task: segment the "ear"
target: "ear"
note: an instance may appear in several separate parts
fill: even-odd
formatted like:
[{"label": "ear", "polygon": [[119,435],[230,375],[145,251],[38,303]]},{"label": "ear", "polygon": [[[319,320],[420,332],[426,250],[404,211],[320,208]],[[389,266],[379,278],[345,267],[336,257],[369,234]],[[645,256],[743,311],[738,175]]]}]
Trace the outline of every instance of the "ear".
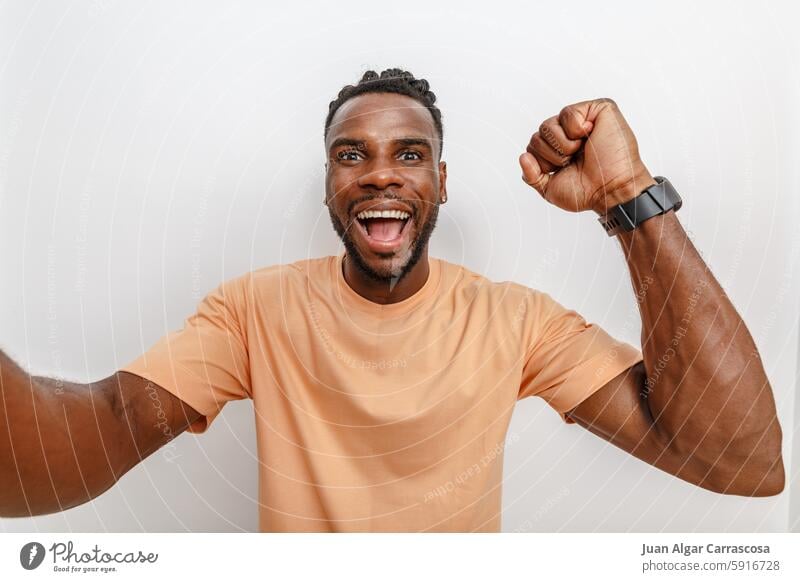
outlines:
[{"label": "ear", "polygon": [[440,203],[443,204],[447,201],[447,192],[446,185],[447,173],[447,169],[446,162],[440,160],[439,165],[439,189]]}]

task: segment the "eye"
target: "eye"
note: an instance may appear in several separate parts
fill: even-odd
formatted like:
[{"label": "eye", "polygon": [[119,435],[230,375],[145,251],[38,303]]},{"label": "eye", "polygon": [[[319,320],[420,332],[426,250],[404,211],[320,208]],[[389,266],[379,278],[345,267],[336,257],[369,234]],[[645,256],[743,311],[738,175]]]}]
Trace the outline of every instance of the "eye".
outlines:
[{"label": "eye", "polygon": [[357,150],[353,149],[347,150],[341,150],[336,153],[336,157],[338,160],[349,161],[357,161],[360,154]]},{"label": "eye", "polygon": [[[405,161],[409,161],[420,160],[422,159],[422,154],[414,150],[407,150],[400,153],[401,158]],[[406,156],[413,156],[411,157],[404,157]]]}]

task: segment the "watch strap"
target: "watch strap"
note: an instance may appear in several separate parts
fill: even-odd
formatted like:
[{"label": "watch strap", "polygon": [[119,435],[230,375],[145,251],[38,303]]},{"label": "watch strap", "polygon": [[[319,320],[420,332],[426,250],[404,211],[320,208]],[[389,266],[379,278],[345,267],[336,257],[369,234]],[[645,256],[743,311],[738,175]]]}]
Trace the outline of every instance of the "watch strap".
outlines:
[{"label": "watch strap", "polygon": [[613,207],[605,215],[597,218],[609,236],[614,236],[622,232],[628,232],[633,230],[643,222],[648,219],[666,212],[671,209],[676,211],[682,206],[682,200],[675,189],[665,177],[655,176],[656,183],[643,191],[640,195],[633,199]]}]

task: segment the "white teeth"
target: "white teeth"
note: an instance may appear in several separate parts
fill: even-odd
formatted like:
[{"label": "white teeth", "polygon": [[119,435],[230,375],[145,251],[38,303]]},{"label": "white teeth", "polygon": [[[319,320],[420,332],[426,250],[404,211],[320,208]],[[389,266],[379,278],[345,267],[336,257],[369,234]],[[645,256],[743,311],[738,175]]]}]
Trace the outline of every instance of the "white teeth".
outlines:
[{"label": "white teeth", "polygon": [[356,217],[360,220],[375,218],[389,218],[405,220],[409,218],[410,214],[404,211],[396,210],[387,210],[379,211],[367,210],[359,213]]}]

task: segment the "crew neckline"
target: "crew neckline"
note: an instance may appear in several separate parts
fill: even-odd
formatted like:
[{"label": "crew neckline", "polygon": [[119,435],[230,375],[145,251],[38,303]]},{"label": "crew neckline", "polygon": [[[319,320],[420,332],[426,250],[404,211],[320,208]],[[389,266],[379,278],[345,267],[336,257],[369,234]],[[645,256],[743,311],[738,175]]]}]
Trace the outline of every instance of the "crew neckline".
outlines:
[{"label": "crew neckline", "polygon": [[388,304],[382,304],[374,302],[362,296],[352,289],[345,279],[343,271],[343,261],[347,251],[343,252],[333,258],[332,264],[334,281],[336,281],[337,293],[342,302],[362,310],[390,315],[403,313],[411,310],[438,292],[441,276],[441,267],[439,258],[428,257],[429,271],[426,281],[420,289],[409,297],[399,302]]}]

